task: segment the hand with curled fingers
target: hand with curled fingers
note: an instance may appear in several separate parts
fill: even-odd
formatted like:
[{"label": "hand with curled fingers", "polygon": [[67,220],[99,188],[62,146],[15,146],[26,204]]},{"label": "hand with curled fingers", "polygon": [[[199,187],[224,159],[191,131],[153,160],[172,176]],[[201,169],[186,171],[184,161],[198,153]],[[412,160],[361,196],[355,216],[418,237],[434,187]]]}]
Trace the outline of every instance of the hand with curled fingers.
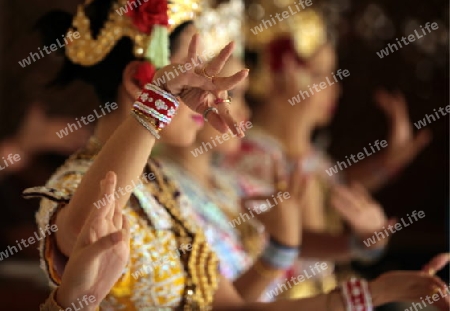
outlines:
[{"label": "hand with curled fingers", "polygon": [[449,310],[450,304],[450,297],[447,285],[442,280],[437,277],[433,276],[421,271],[394,271],[383,274],[376,279],[370,282],[369,286],[373,301],[379,305],[391,302],[413,302],[431,304],[439,310],[444,311]]},{"label": "hand with curled fingers", "polygon": [[[229,128],[236,136],[243,137],[243,133],[240,129],[235,127],[236,122],[231,116],[229,112],[229,106],[227,90],[231,89],[248,76],[248,69],[238,71],[234,75],[227,77],[216,77],[222,70],[225,64],[232,54],[235,44],[231,42],[222,49],[218,55],[214,57],[211,61],[203,65],[195,63],[187,70],[174,78],[167,81],[162,87],[167,91],[174,95],[179,97],[181,101],[194,111],[203,114],[209,123],[220,132],[226,132]],[[197,50],[199,42],[199,37],[197,33],[192,39],[189,46],[187,61],[198,59]],[[156,72],[153,82],[160,78],[164,78],[165,73],[173,70],[173,66],[184,65],[182,64],[170,64]],[[215,104],[215,98],[223,100],[220,104]]]},{"label": "hand with curled fingers", "polygon": [[421,129],[415,136],[412,124],[408,115],[408,110],[406,98],[401,92],[396,92],[390,93],[385,90],[381,89],[375,93],[375,99],[378,106],[386,115],[390,124],[390,128],[388,140],[389,145],[387,148],[383,166],[395,172],[410,163],[431,141],[431,132],[427,129]]},{"label": "hand with curled fingers", "polygon": [[[334,187],[331,199],[331,204],[339,213],[350,226],[353,230],[354,234],[363,241],[373,236],[375,232],[383,230],[396,223],[396,219],[393,218],[388,220],[386,215],[381,205],[378,204],[364,187],[358,184],[354,184],[349,186],[338,185]],[[388,243],[389,239],[387,238],[377,242],[373,247],[376,248],[383,247]]]},{"label": "hand with curled fingers", "polygon": [[244,208],[248,208],[250,202],[258,220],[263,224],[267,233],[278,242],[288,246],[299,246],[301,243],[301,206],[304,200],[305,190],[309,180],[302,172],[301,167],[301,161],[297,161],[294,169],[288,177],[282,166],[281,159],[273,158],[273,178],[276,192],[272,195],[260,195],[243,198],[242,203]]},{"label": "hand with curled fingers", "polygon": [[[99,194],[99,200],[107,203],[97,209],[94,205],[78,237],[72,253],[63,273],[61,284],[56,293],[56,301],[63,307],[69,306],[85,296],[94,296],[96,305],[100,304],[120,277],[129,259],[130,249],[130,229],[126,218],[122,213],[122,208],[116,204],[114,197],[118,177],[110,171],[101,182]],[[88,309],[95,308],[95,305],[89,305]]]}]

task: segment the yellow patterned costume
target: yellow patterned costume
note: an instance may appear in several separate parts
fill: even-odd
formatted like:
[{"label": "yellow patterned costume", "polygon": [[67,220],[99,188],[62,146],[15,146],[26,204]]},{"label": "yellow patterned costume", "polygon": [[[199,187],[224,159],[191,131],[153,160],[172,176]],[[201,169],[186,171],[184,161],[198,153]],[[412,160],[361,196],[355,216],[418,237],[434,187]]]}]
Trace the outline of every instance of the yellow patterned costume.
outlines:
[{"label": "yellow patterned costume", "polygon": [[[174,188],[172,193],[177,205],[175,212],[157,200],[159,194],[161,201],[170,200],[169,193],[159,189],[159,193],[155,196],[155,189],[162,182],[169,182],[160,173],[158,168],[150,159],[149,164],[157,177],[155,181],[138,184],[124,210],[131,227],[130,259],[121,277],[101,305],[101,310],[151,310],[151,306],[157,306],[159,311],[164,307],[176,307],[190,299],[194,302],[188,303],[193,311],[207,309],[198,299],[190,297],[196,292],[188,286],[194,284],[205,301],[212,301],[212,296],[217,286],[218,267],[216,255],[210,251],[201,232],[189,224],[189,219],[193,219],[188,201]],[[50,179],[45,187],[28,189],[26,195],[43,197],[39,211],[36,216],[38,226],[43,227],[53,222],[57,211],[64,206],[76,190],[83,176],[93,162],[96,151],[92,139],[87,148],[73,155]],[[53,286],[60,284],[59,264],[54,236],[47,236],[41,243],[41,253],[42,265],[49,277]],[[176,218],[182,219],[185,223],[190,236],[180,237],[174,229],[174,215],[179,212]],[[189,264],[179,255],[184,253],[190,255]],[[188,245],[192,245],[192,250],[186,252],[178,251]],[[193,273],[192,268],[199,271]],[[196,275],[200,276],[197,280]]]}]

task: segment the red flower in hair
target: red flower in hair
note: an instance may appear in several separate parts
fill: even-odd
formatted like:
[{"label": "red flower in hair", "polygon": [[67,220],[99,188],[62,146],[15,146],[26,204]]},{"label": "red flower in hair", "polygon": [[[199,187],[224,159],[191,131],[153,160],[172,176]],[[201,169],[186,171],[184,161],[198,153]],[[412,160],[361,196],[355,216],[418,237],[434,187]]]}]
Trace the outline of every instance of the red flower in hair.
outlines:
[{"label": "red flower in hair", "polygon": [[128,16],[132,19],[134,25],[143,33],[150,34],[154,25],[161,25],[168,26],[168,9],[167,0],[130,0],[126,2],[129,10],[126,14]]},{"label": "red flower in hair", "polygon": [[140,88],[144,87],[147,83],[151,83],[156,72],[156,68],[150,63],[149,62],[145,62],[139,66],[134,76],[134,77],[138,82]]},{"label": "red flower in hair", "polygon": [[267,48],[269,56],[269,60],[270,68],[273,72],[278,72],[282,71],[283,65],[283,59],[284,55],[293,55],[299,64],[304,65],[306,64],[304,60],[298,55],[295,49],[293,40],[289,37],[280,37],[275,39],[270,42]]}]

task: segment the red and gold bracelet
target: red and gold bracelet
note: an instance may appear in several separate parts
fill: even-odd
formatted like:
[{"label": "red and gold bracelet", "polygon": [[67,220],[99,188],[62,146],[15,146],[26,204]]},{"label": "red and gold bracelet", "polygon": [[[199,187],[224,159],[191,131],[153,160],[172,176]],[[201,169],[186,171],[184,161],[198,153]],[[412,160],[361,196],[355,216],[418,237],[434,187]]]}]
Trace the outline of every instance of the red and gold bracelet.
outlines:
[{"label": "red and gold bracelet", "polygon": [[369,291],[367,281],[360,279],[352,278],[342,284],[341,288],[343,297],[346,305],[346,311],[373,311],[373,307],[371,295]]},{"label": "red and gold bracelet", "polygon": [[146,84],[133,106],[134,110],[138,111],[149,119],[155,120],[154,124],[158,131],[162,129],[171,122],[172,118],[175,114],[179,106],[179,102],[176,97],[153,84]]}]

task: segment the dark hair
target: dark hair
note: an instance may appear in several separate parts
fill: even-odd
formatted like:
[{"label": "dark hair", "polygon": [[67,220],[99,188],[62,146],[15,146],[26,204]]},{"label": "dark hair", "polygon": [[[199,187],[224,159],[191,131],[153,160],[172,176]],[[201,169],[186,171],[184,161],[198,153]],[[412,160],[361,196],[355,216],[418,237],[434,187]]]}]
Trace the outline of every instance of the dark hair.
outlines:
[{"label": "dark hair", "polygon": [[[131,61],[139,59],[133,55],[133,42],[127,36],[118,41],[114,47],[102,61],[92,66],[87,67],[72,63],[68,58],[64,56],[64,64],[57,76],[48,86],[64,86],[78,79],[82,80],[93,86],[98,97],[101,102],[112,102],[116,100],[118,87],[122,81],[122,75],[125,68]],[[71,26],[73,17],[71,14],[61,11],[53,11],[48,13],[39,20],[35,26],[41,31],[45,45],[52,43],[63,34],[65,34]],[[115,0],[96,0],[87,6],[85,12],[90,21],[90,25],[93,37],[96,38],[100,31],[104,26],[111,8]],[[191,22],[185,22],[176,28],[169,37],[170,48],[172,51],[179,48],[179,37],[182,32]],[[65,53],[64,48],[59,51]]]}]

